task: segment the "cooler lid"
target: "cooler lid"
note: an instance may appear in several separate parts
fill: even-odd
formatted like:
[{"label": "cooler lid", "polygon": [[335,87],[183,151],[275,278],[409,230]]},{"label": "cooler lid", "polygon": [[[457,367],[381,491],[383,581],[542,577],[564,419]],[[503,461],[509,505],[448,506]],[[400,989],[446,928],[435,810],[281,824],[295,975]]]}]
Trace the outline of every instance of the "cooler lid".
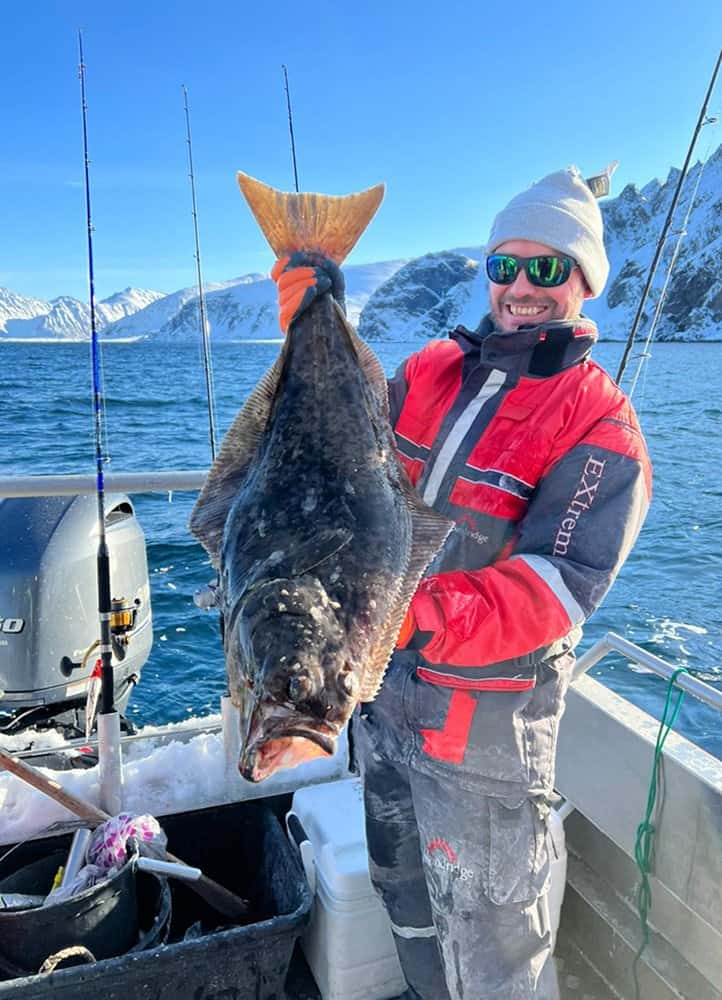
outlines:
[{"label": "cooler lid", "polygon": [[374,895],[368,872],[362,786],[359,778],[351,778],[298,789],[294,794],[291,812],[296,815],[313,847],[315,865],[318,877],[331,897],[341,900],[355,899],[364,896]]}]

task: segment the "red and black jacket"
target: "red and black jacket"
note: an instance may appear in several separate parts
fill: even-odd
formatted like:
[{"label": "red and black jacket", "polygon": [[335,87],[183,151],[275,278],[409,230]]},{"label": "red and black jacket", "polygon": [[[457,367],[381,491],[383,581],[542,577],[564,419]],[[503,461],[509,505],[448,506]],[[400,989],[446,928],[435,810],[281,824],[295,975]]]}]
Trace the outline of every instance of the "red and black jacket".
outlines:
[{"label": "red and black jacket", "polygon": [[459,326],[446,341],[433,341],[405,362],[388,385],[392,419],[400,458],[423,499],[457,524],[415,594],[412,606],[422,641],[420,675],[428,681],[457,688],[517,691],[535,685],[535,664],[575,644],[581,634],[579,627],[599,605],[632,547],[648,510],[651,492],[651,465],[631,403],[606,373],[588,357],[598,332],[592,322],[582,319],[506,334],[495,330],[487,316],[476,333]]}]

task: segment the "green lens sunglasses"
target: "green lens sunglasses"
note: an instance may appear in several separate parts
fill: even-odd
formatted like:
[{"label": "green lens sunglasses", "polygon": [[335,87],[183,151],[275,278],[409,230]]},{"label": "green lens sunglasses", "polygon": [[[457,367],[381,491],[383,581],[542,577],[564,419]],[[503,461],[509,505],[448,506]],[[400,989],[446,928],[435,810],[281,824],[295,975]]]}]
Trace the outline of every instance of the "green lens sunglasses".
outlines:
[{"label": "green lens sunglasses", "polygon": [[547,255],[540,255],[525,257],[509,254],[491,253],[486,260],[486,270],[489,278],[494,284],[509,285],[514,282],[523,268],[531,284],[538,287],[547,288],[560,286],[567,281],[572,271],[577,264],[573,258],[567,256]]}]

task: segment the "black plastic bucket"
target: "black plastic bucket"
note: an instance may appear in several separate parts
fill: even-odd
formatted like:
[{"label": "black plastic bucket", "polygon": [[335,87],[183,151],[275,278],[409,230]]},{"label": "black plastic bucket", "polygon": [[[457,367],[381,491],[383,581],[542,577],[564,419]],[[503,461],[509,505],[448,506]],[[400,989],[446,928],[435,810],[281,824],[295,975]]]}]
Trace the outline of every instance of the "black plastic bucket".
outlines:
[{"label": "black plastic bucket", "polygon": [[[14,910],[0,910],[0,963],[35,973],[47,958],[68,947],[82,944],[97,960],[125,954],[139,940],[139,933],[135,871],[133,862],[128,862],[121,870],[110,878],[65,901],[45,906]],[[0,893],[48,894],[58,868],[67,860],[67,851],[57,851],[18,870],[0,881]]]},{"label": "black plastic bucket", "polygon": [[[250,924],[233,927],[186,886],[176,880],[172,884],[172,920],[168,943],[161,946],[72,968],[61,968],[47,975],[35,975],[0,983],[0,1000],[127,1000],[140,997],[156,1000],[280,1000],[287,995],[284,986],[296,940],[308,921],[313,900],[296,852],[290,844],[275,812],[265,803],[243,802],[225,806],[166,817],[161,821],[174,852],[250,902]],[[186,938],[186,933],[200,922],[205,933],[199,938]],[[290,806],[290,796],[278,798],[278,812],[283,816]]]},{"label": "black plastic bucket", "polygon": [[127,954],[132,954],[157,947],[166,943],[169,934],[172,914],[172,897],[168,879],[148,872],[135,871],[138,918],[140,937]]}]

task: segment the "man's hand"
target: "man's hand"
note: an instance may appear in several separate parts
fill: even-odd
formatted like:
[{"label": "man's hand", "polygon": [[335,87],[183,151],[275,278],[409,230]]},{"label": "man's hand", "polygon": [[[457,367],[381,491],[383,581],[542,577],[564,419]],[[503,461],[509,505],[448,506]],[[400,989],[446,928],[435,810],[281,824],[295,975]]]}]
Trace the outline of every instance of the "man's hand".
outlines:
[{"label": "man's hand", "polygon": [[277,283],[279,300],[279,324],[282,332],[286,333],[291,323],[301,315],[319,296],[329,291],[345,313],[345,292],[343,275],[337,265],[332,261],[317,254],[308,254],[304,252],[298,252],[277,260],[271,272],[271,278]]}]

